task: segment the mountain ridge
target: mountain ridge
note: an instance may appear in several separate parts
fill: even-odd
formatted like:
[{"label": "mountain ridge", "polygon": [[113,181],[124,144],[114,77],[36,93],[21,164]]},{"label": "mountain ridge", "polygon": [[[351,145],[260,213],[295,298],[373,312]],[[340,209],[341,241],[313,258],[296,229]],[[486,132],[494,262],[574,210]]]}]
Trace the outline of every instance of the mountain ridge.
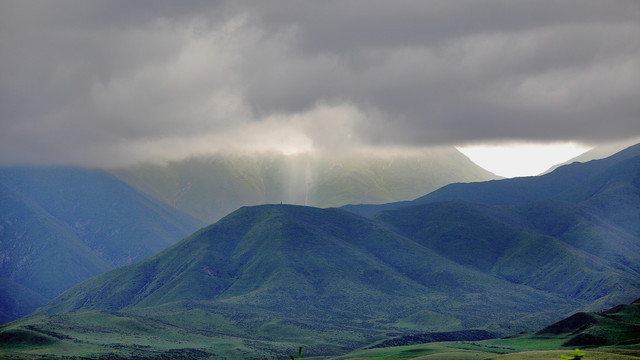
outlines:
[{"label": "mountain ridge", "polygon": [[[97,276],[69,290],[39,310],[36,314],[51,314],[82,310],[122,311],[157,318],[168,307],[180,312],[187,308],[203,308],[225,304],[229,313],[244,313],[247,317],[246,306],[273,314],[272,321],[293,316],[306,323],[321,323],[328,328],[340,328],[352,322],[365,331],[383,331],[371,319],[392,323],[412,314],[421,313],[425,308],[432,308],[418,324],[427,324],[429,318],[450,319],[454,327],[487,325],[498,318],[477,315],[477,306],[492,314],[503,308],[502,316],[520,316],[530,311],[547,312],[548,307],[560,309],[568,304],[561,298],[463,267],[408,239],[387,231],[376,222],[338,209],[322,209],[289,205],[264,205],[242,208],[172,247],[144,261]],[[483,293],[484,300],[471,300],[477,292]],[[464,318],[454,315],[466,307]],[[445,299],[451,299],[447,306]]]},{"label": "mountain ridge", "polygon": [[[243,207],[155,255],[141,261],[101,274],[74,286],[37,311],[34,316],[54,319],[57,314],[100,311],[162,323],[193,333],[207,333],[259,342],[263,349],[278,349],[285,344],[309,342],[310,355],[335,355],[388,338],[419,333],[459,331],[473,329],[508,336],[520,331],[539,329],[578,310],[598,310],[636,299],[640,289],[640,235],[635,221],[640,215],[640,158],[631,151],[593,164],[569,167],[544,179],[558,181],[555,196],[526,195],[541,198],[527,203],[488,204],[472,202],[463,199],[425,203],[379,212],[367,218],[342,209],[276,204]],[[560,184],[563,174],[571,175],[567,184]]]},{"label": "mountain ridge", "polygon": [[640,144],[636,144],[621,151],[605,159],[592,160],[585,163],[578,162],[562,166],[549,173],[543,175],[469,183],[455,183],[444,186],[430,193],[410,201],[406,201],[377,205],[364,204],[343,206],[344,209],[369,217],[379,211],[397,209],[403,207],[450,200],[463,200],[490,205],[519,205],[551,198],[558,195],[579,184],[587,178],[601,172],[621,162],[640,156]]},{"label": "mountain ridge", "polygon": [[[139,260],[166,247],[197,229],[199,222],[191,217],[143,195],[121,181],[101,170],[66,167],[16,167],[0,167],[0,270],[0,278],[8,279],[37,293],[45,299],[51,299],[73,285],[114,267]],[[18,313],[7,305],[0,307],[0,313],[12,313],[5,319],[14,319],[33,311],[35,307],[22,308]],[[16,294],[7,293],[8,297],[17,296],[14,302],[21,298],[21,292],[14,287]]]}]

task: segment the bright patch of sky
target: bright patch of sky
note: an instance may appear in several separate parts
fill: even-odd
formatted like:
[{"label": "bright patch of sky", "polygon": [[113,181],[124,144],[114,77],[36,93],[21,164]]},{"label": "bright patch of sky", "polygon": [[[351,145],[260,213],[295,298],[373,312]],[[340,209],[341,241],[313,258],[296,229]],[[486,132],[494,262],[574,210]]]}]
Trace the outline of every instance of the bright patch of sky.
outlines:
[{"label": "bright patch of sky", "polygon": [[495,144],[481,144],[461,146],[455,147],[468,157],[476,164],[497,175],[509,178],[524,176],[534,176],[546,171],[553,166],[567,161],[591,149],[591,147],[571,142],[565,143],[517,143]]}]

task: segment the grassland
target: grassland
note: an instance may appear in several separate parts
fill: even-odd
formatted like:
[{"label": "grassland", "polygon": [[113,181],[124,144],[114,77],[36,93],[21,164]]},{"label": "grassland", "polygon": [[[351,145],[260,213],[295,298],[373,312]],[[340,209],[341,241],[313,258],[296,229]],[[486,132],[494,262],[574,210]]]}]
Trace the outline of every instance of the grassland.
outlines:
[{"label": "grassland", "polygon": [[[385,344],[410,343],[417,335],[396,337],[390,340],[380,341],[384,334],[371,335],[372,343],[347,354],[366,339],[362,335],[358,337],[348,329],[326,329],[322,332],[309,330],[301,331],[282,322],[259,322],[258,318],[243,319],[256,328],[234,336],[229,329],[234,327],[224,315],[196,310],[192,313],[181,313],[182,323],[173,318],[160,319],[121,313],[87,310],[61,315],[43,315],[30,317],[0,327],[0,359],[138,359],[282,359],[302,345],[307,359],[332,358],[336,360],[357,359],[477,359],[489,360],[514,359],[560,359],[560,355],[569,355],[573,348],[580,347],[586,355],[585,360],[612,359],[640,359],[640,302],[621,305],[600,313],[578,313],[546,327],[535,333],[523,333],[507,338],[476,341],[435,342],[405,346],[378,347]],[[485,336],[484,332],[474,331],[460,334],[468,336]],[[448,336],[453,333],[424,334],[424,337]],[[205,328],[198,326],[199,321],[216,325]],[[579,346],[573,346],[578,341],[583,343]]]},{"label": "grassland", "polygon": [[[585,360],[602,359],[640,359],[640,303],[637,299],[634,303],[620,305],[600,313],[578,313],[546,327],[535,333],[524,333],[507,338],[478,341],[437,342],[425,344],[360,350],[337,358],[342,359],[464,359],[502,360],[519,359],[560,359],[560,355],[569,355],[573,347],[580,347],[585,355]],[[580,346],[575,344],[581,342]]]},{"label": "grassland", "polygon": [[3,326],[0,330],[0,359],[128,359],[204,359],[235,358],[254,359],[275,358],[296,348],[299,344],[259,341],[221,335],[212,331],[191,331],[151,319],[120,314],[91,311],[85,311],[67,315],[45,316],[37,316]]},{"label": "grassland", "polygon": [[[420,360],[418,359],[441,360],[472,359],[493,360],[536,359],[544,360],[549,359],[559,360],[561,355],[569,355],[573,349],[560,346],[563,339],[533,339],[529,336],[515,339],[500,339],[471,342],[442,342],[389,348],[361,350],[335,358],[340,360],[373,359],[379,360],[404,359]],[[584,360],[625,359],[640,359],[640,345],[616,345],[618,346],[591,347],[581,350],[586,354]]]}]

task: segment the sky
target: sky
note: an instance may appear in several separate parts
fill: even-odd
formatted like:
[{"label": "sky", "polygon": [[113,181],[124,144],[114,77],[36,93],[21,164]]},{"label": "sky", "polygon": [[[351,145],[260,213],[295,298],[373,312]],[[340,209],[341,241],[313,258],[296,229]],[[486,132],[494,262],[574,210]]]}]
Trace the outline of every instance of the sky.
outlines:
[{"label": "sky", "polygon": [[[171,160],[225,150],[335,153],[361,148],[414,148],[455,145],[475,161],[503,164],[518,151],[553,164],[594,146],[640,137],[640,2],[635,0],[497,1],[486,0],[398,1],[358,0],[328,1],[267,0],[259,1],[176,1],[154,0],[128,1],[4,0],[0,4],[0,164],[54,164],[96,166],[120,166],[141,161]],[[528,169],[518,174],[534,174],[532,159]],[[487,154],[486,147],[503,150]]]}]

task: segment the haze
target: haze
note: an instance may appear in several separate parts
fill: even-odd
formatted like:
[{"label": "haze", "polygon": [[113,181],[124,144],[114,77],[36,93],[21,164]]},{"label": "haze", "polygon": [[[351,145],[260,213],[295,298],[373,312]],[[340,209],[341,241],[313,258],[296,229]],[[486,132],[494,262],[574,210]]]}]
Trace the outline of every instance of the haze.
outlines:
[{"label": "haze", "polygon": [[[424,147],[531,144],[574,144],[580,149],[640,137],[640,1],[359,1],[323,2],[275,1],[96,1],[54,1],[2,1],[0,9],[0,164],[64,164],[94,166],[118,166],[143,161],[162,161],[221,151],[341,152],[356,149],[420,148]],[[566,161],[567,153],[555,151],[551,163]],[[543,171],[530,167],[519,175]]]}]

